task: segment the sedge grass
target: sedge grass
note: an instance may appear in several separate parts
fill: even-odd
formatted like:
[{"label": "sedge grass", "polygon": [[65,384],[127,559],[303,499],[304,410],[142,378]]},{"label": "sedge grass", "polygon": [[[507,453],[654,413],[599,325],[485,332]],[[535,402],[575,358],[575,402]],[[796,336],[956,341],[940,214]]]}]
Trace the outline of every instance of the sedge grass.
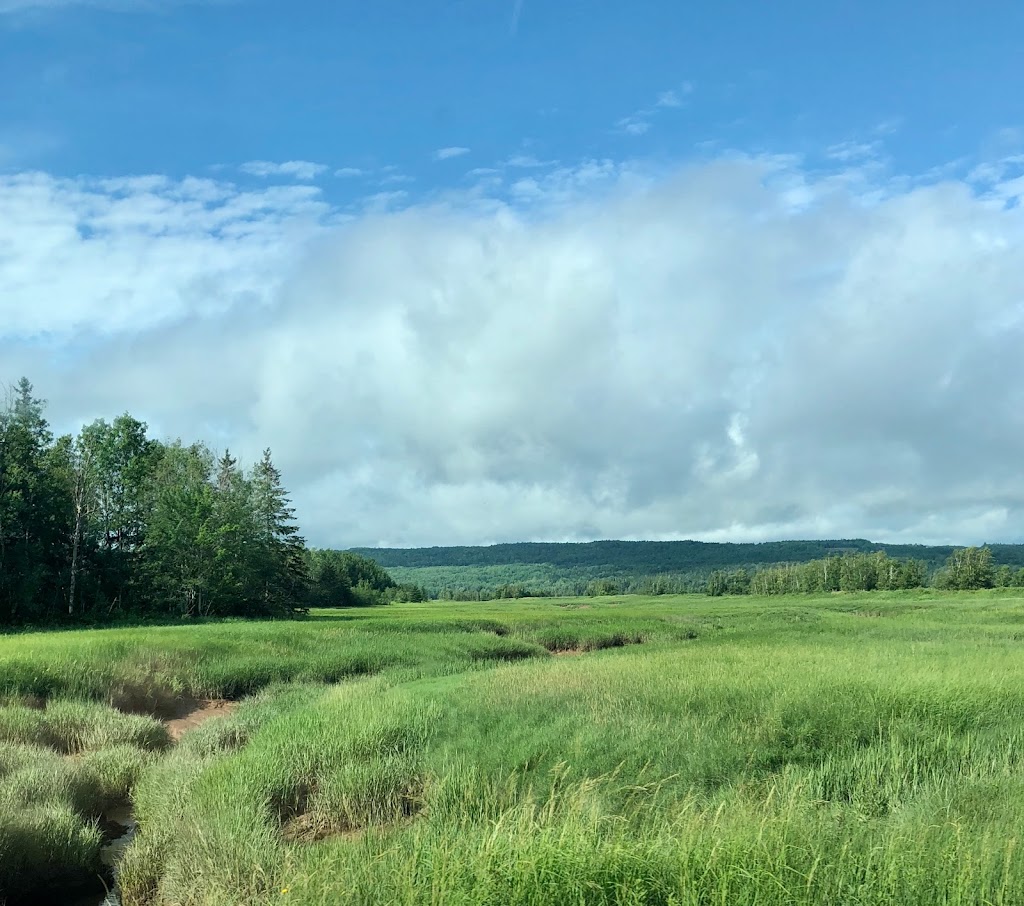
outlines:
[{"label": "sedge grass", "polygon": [[[162,771],[183,771],[184,752],[153,768],[137,791],[144,829],[179,821],[149,886],[126,885],[127,902],[190,903],[666,903],[847,904],[1016,903],[1024,897],[1024,868],[1018,852],[1024,796],[1020,749],[1024,712],[1024,663],[1007,603],[982,599],[982,606],[945,624],[925,605],[893,610],[887,626],[857,609],[822,610],[788,606],[768,616],[761,632],[726,609],[717,616],[723,630],[686,641],[667,638],[578,658],[544,658],[455,675],[410,680],[391,676],[336,687],[281,711],[252,734],[245,746],[196,768],[184,800],[161,810]],[[139,849],[132,870],[154,853]],[[290,833],[299,817],[307,835]]]},{"label": "sedge grass", "polygon": [[[264,693],[126,775],[142,830],[122,863],[120,880],[126,906],[185,904],[333,903],[460,904],[879,904],[1010,904],[1024,902],[1024,869],[1019,850],[1024,811],[1024,600],[1009,593],[955,595],[919,592],[772,599],[632,598],[403,605],[357,611],[324,611],[296,624],[227,624],[41,635],[16,650],[0,645],[6,693],[91,697]],[[0,751],[0,777],[18,774],[28,756]],[[48,809],[72,800],[35,796]],[[561,651],[591,652],[582,657],[555,657]],[[37,739],[21,729],[18,746]]]}]

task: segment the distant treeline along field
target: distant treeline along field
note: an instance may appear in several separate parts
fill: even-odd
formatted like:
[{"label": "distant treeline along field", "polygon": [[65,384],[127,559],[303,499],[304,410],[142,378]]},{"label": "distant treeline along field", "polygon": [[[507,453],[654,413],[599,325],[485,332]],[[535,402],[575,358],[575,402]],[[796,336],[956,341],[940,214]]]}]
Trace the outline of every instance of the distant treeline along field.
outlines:
[{"label": "distant treeline along field", "polygon": [[367,605],[432,598],[471,600],[541,596],[643,593],[771,594],[911,588],[927,585],[961,589],[1024,585],[1024,544],[963,548],[873,544],[865,540],[714,544],[691,541],[564,544],[531,543],[420,549],[311,550],[306,546],[271,452],[246,469],[227,451],[217,455],[202,443],[165,442],[148,437],[147,425],[128,414],[87,424],[75,435],[54,436],[29,380],[22,378],[0,406],[0,625],[221,616],[291,616],[312,607]]},{"label": "distant treeline along field", "polygon": [[629,594],[782,594],[833,591],[892,590],[928,586],[951,589],[973,589],[998,586],[1024,586],[1024,545],[997,544],[968,548],[941,546],[877,544],[863,539],[747,543],[707,543],[695,541],[603,541],[587,543],[534,543],[500,544],[484,547],[441,547],[410,549],[353,549],[352,553],[372,557],[397,581],[421,585],[431,597],[460,600],[480,600],[511,597]]}]

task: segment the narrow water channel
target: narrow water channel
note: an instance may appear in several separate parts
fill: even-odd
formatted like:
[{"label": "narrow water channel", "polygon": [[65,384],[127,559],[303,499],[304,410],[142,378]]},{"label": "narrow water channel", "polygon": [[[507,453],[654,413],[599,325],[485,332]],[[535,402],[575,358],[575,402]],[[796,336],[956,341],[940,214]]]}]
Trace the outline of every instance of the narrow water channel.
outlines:
[{"label": "narrow water channel", "polygon": [[81,896],[68,902],[68,906],[122,906],[117,884],[118,866],[125,851],[137,832],[137,824],[134,818],[129,804],[105,814],[101,823],[108,840],[100,850],[100,859],[105,874],[97,880],[105,886],[106,890]]},{"label": "narrow water channel", "polygon": [[117,888],[117,878],[118,866],[128,846],[136,834],[138,827],[129,805],[108,814],[105,819],[111,826],[111,834],[117,833],[117,828],[121,829],[120,835],[114,837],[101,849],[100,858],[103,865],[109,871],[114,883],[112,888],[102,900],[98,901],[101,906],[120,906],[120,899]]},{"label": "narrow water channel", "polygon": [[[122,906],[117,884],[118,866],[126,850],[136,835],[138,827],[130,804],[126,804],[103,815],[100,824],[107,841],[100,849],[100,859],[103,869],[103,875],[97,878],[97,887],[106,886],[106,890],[102,890],[80,895],[81,887],[75,894],[52,901],[56,906]],[[236,702],[217,700],[190,700],[179,703],[172,716],[166,717],[164,721],[171,738],[175,744],[187,733],[209,720],[231,714],[237,706]]]}]

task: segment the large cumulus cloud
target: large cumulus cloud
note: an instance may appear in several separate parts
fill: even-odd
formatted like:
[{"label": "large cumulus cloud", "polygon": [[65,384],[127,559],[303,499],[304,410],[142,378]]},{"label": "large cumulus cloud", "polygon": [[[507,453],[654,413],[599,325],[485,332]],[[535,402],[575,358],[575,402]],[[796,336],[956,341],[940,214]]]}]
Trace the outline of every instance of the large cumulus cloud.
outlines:
[{"label": "large cumulus cloud", "polygon": [[52,415],[64,424],[129,408],[164,433],[203,438],[251,457],[270,444],[286,474],[308,535],[315,544],[445,544],[538,538],[699,537],[721,540],[854,535],[903,540],[1017,540],[1024,536],[1024,363],[1024,231],[1018,161],[1002,161],[962,178],[927,181],[882,177],[872,166],[816,173],[794,159],[733,156],[667,171],[603,161],[427,199],[400,210],[342,218],[309,186],[249,192],[214,181],[59,182],[43,176],[9,178],[0,188],[9,216],[0,232],[0,351],[8,378],[27,372],[53,402]]}]

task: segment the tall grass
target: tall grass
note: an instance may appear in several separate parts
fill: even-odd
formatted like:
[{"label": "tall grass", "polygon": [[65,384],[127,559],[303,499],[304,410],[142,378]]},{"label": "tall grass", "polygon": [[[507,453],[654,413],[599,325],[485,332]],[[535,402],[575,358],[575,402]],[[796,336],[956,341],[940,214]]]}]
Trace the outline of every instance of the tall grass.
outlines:
[{"label": "tall grass", "polygon": [[107,811],[127,801],[131,790],[155,754],[170,744],[165,727],[153,718],[124,714],[98,703],[60,700],[49,703],[45,710],[14,704],[0,706],[0,902],[33,902],[49,895],[58,898],[77,888],[99,885],[102,834],[96,820]]},{"label": "tall grass", "polygon": [[406,605],[374,610],[322,612],[303,624],[223,624],[147,631],[117,630],[40,636],[16,652],[0,640],[0,664],[18,662],[5,692],[110,697],[258,693],[230,716],[196,730],[170,751],[142,725],[122,724],[96,711],[97,743],[71,718],[51,724],[27,707],[0,712],[0,783],[18,814],[84,814],[100,800],[75,792],[77,772],[96,770],[109,779],[110,796],[130,788],[141,830],[120,868],[126,906],[185,904],[657,904],[799,906],[814,904],[1012,904],[1024,902],[1024,866],[1019,853],[1024,810],[1024,600],[1007,593],[956,595],[915,592],[784,600],[635,598]]},{"label": "tall grass", "polygon": [[[1024,899],[1024,867],[1018,853],[1024,793],[1020,748],[1024,715],[1024,658],[1014,637],[1018,602],[962,599],[972,611],[943,622],[930,604],[889,602],[888,616],[868,616],[847,597],[835,610],[789,609],[764,615],[763,631],[723,610],[721,630],[687,642],[663,640],[577,658],[546,658],[452,676],[406,681],[387,676],[325,690],[314,699],[298,700],[250,734],[246,745],[200,765],[183,750],[150,771],[136,792],[144,833],[126,861],[124,880],[127,903],[482,903],[849,904],[1016,903]],[[170,828],[159,851],[146,847],[151,828]],[[187,794],[169,801],[183,774],[188,773]]]}]

